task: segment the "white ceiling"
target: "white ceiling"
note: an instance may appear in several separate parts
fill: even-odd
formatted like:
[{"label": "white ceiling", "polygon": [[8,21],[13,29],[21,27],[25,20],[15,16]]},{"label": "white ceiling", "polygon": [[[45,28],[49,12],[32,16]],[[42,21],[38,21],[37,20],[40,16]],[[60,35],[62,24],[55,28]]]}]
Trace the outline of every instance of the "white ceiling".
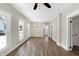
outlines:
[{"label": "white ceiling", "polygon": [[34,6],[34,3],[12,3],[11,5],[18,11],[22,14],[30,19],[30,21],[37,22],[48,22],[53,20],[56,16],[58,14],[61,12],[62,12],[68,8],[68,7],[72,5],[73,4],[65,3],[49,3],[51,6],[51,8],[47,8],[47,7],[42,4],[44,3],[39,3],[37,9],[35,10],[33,10]]}]

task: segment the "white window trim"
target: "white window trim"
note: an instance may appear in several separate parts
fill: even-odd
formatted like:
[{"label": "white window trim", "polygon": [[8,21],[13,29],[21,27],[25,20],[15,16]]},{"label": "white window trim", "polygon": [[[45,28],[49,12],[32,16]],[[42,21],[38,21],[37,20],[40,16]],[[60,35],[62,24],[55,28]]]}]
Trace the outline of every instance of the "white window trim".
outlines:
[{"label": "white window trim", "polygon": [[7,49],[9,48],[11,43],[10,44],[11,36],[11,14],[1,9],[0,10],[0,15],[1,15],[7,18],[6,22],[7,20],[6,24],[7,23],[6,25],[7,29],[7,46],[4,48],[0,50],[0,53],[2,53]]}]

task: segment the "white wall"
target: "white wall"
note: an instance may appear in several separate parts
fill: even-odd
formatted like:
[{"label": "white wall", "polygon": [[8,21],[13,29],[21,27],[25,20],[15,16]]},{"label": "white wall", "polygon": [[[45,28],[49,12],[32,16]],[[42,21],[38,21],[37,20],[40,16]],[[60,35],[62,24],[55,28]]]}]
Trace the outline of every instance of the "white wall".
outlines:
[{"label": "white wall", "polygon": [[58,45],[60,42],[60,20],[59,15],[60,17],[59,13],[55,19],[53,19],[53,21],[51,23],[53,29],[52,30],[52,39],[56,41]]},{"label": "white wall", "polygon": [[29,23],[26,19],[24,23],[25,24],[24,27],[24,37],[29,36],[31,35],[30,30],[30,25],[31,27],[30,23],[30,21]]},{"label": "white wall", "polygon": [[[5,54],[8,51],[12,48],[19,44],[19,41],[18,40],[19,40],[19,28],[18,28],[18,23],[20,22],[18,20],[20,18],[24,19],[24,20],[27,20],[28,19],[23,16],[15,10],[15,9],[11,7],[9,4],[0,4],[0,8],[1,10],[5,11],[11,14],[11,19],[9,21],[10,24],[9,24],[9,28],[10,28],[9,35],[10,35],[10,38],[9,38],[10,40],[9,40],[10,42],[9,43],[10,46],[9,47],[7,50],[3,51],[2,53],[0,52],[0,55],[3,53]],[[4,53],[4,52],[6,52]],[[8,21],[8,20],[7,20]],[[28,21],[27,21],[28,22]],[[26,32],[26,31],[25,31]]]},{"label": "white wall", "polygon": [[79,8],[79,4],[75,3],[77,4],[74,3],[72,6],[65,10],[62,14],[62,36],[61,41],[62,39],[61,44],[62,45],[63,45],[65,49],[69,49],[67,48],[68,46],[68,28],[67,23],[68,25],[67,20],[67,16],[76,10],[78,10]]},{"label": "white wall", "polygon": [[[58,15],[55,19],[54,18],[52,22],[53,26],[53,37],[57,42],[58,44],[58,41],[62,40],[61,41],[60,45],[64,48],[67,49],[68,49],[68,25],[66,24],[68,24],[67,20],[68,22],[67,17],[68,15],[77,10],[79,10],[79,4],[75,3],[77,4],[74,3],[73,5],[68,8],[64,11],[62,12],[62,16],[61,25],[60,27],[59,24],[60,21],[57,19],[59,19]],[[59,39],[59,34],[61,34],[61,39]],[[58,29],[61,27],[61,33],[59,33],[60,30]]]},{"label": "white wall", "polygon": [[44,23],[36,22],[31,22],[31,36],[39,37],[43,37],[43,29],[45,24]]}]

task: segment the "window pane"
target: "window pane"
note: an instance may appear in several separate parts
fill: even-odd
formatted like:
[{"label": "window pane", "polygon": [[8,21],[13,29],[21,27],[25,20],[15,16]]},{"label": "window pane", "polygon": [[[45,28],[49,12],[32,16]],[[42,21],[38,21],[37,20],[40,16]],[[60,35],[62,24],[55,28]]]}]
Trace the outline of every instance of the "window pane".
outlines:
[{"label": "window pane", "polygon": [[24,21],[20,19],[19,20],[19,40],[22,40],[24,37]]},{"label": "window pane", "polygon": [[0,19],[0,49],[5,48],[7,44],[7,38],[6,29],[6,25],[4,20],[2,19]]}]

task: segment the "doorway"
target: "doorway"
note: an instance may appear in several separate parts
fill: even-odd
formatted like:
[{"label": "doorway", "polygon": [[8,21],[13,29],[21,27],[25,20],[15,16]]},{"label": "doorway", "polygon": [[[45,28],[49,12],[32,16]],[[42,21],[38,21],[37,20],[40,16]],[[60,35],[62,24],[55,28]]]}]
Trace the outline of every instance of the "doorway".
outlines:
[{"label": "doorway", "polygon": [[74,16],[76,17],[72,17],[70,20],[70,49],[73,50],[75,48],[79,48],[79,16]]},{"label": "doorway", "polygon": [[78,46],[74,44],[78,44],[76,43],[78,42],[75,43],[75,41],[77,41],[79,34],[78,33],[78,27],[79,29],[78,25],[79,21],[78,23],[79,19],[78,20],[79,16],[79,10],[76,10],[74,11],[68,15],[67,14],[66,25],[67,30],[66,28],[67,34],[66,32],[67,36],[67,40],[66,45],[67,43],[66,48],[67,51],[72,51],[74,47],[74,46]]},{"label": "doorway", "polygon": [[49,29],[50,34],[50,38],[53,39],[53,26],[54,25],[50,24],[50,31]]},{"label": "doorway", "polygon": [[43,30],[43,36],[45,37],[49,37],[49,25],[50,24],[46,23]]}]

